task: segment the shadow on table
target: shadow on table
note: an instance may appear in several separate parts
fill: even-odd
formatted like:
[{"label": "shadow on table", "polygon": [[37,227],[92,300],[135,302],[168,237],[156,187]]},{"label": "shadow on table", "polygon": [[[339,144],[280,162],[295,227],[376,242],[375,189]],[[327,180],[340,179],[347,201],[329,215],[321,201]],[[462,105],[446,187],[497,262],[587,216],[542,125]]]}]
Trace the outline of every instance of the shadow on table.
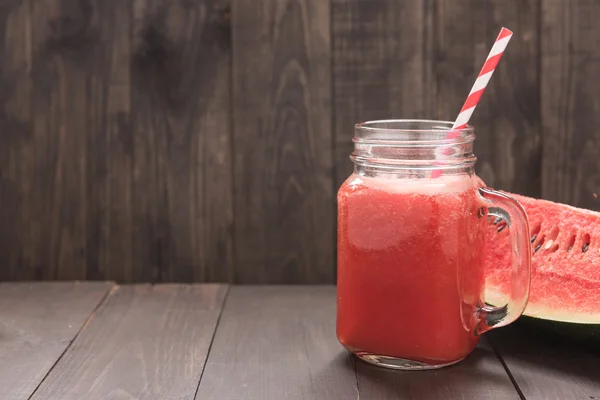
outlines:
[{"label": "shadow on table", "polygon": [[459,364],[438,370],[428,371],[401,371],[391,370],[371,365],[345,353],[332,360],[331,364],[346,371],[352,370],[355,374],[361,399],[426,399],[455,398],[498,399],[518,399],[518,395],[510,379],[499,361],[491,349],[487,348],[477,348],[472,354]]},{"label": "shadow on table", "polygon": [[529,335],[529,339],[537,342],[541,340],[545,345],[558,346],[570,350],[583,351],[587,353],[593,353],[600,356],[600,324],[579,324],[565,323],[522,317],[509,327],[524,335]]},{"label": "shadow on table", "polygon": [[514,324],[489,333],[489,338],[496,351],[504,360],[513,374],[522,376],[543,375],[549,379],[554,376],[564,381],[570,377],[579,384],[588,383],[600,388],[600,341],[595,337],[585,334],[577,336],[570,335],[565,331],[557,331],[553,328],[544,327],[525,319]]}]

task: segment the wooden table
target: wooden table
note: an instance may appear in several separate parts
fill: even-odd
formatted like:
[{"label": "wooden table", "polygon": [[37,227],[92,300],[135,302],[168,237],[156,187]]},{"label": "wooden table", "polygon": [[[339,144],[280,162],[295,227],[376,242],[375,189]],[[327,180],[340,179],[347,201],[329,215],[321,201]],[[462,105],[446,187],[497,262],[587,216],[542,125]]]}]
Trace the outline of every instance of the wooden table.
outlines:
[{"label": "wooden table", "polygon": [[177,284],[120,286],[97,282],[72,282],[68,283],[0,283],[0,399],[14,400],[27,399],[91,400],[98,399],[362,399],[584,399],[600,399],[600,354],[513,326],[489,333],[479,348],[463,362],[453,367],[429,372],[403,372],[386,370],[363,363],[348,355],[337,342],[335,335],[335,288],[331,286],[231,286],[214,284],[182,285]]}]

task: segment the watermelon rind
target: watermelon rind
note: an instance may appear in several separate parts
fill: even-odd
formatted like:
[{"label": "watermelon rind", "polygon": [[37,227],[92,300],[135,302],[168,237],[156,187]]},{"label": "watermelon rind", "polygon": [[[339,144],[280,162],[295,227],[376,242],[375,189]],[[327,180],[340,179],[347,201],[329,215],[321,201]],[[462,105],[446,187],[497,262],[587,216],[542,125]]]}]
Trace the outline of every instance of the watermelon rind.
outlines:
[{"label": "watermelon rind", "polygon": [[[533,303],[529,302],[523,315],[528,317],[556,322],[584,325],[598,325],[598,329],[600,330],[600,313],[591,314],[574,311],[560,310],[554,309]],[[492,287],[488,287],[486,290],[486,300],[489,304],[500,305],[505,304],[507,297],[499,292],[498,290]]]},{"label": "watermelon rind", "polygon": [[[557,310],[529,303],[525,311],[520,318],[516,321],[516,325],[526,329],[530,329],[544,335],[549,334],[574,342],[587,348],[600,350],[600,314],[590,314],[575,312],[557,311]],[[500,294],[493,288],[486,288],[486,302],[491,305],[501,305],[506,303],[506,296]]]}]

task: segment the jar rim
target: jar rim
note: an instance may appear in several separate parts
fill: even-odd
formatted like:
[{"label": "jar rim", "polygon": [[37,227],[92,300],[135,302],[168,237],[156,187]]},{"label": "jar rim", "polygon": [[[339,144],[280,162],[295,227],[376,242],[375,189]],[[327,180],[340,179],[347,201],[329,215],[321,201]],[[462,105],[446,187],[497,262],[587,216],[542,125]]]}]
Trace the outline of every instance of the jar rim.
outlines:
[{"label": "jar rim", "polygon": [[473,126],[468,126],[458,129],[452,129],[453,122],[449,121],[414,119],[391,119],[368,121],[356,124],[355,135],[353,139],[354,149],[350,156],[355,165],[360,165],[371,168],[384,169],[462,169],[472,167],[476,160],[473,150],[473,144],[475,137]]},{"label": "jar rim", "polygon": [[365,121],[355,124],[355,131],[354,142],[360,142],[364,141],[373,142],[400,142],[404,143],[409,142],[452,143],[473,141],[475,138],[474,128],[470,125],[457,129],[452,129],[453,121],[418,119],[382,119]]}]

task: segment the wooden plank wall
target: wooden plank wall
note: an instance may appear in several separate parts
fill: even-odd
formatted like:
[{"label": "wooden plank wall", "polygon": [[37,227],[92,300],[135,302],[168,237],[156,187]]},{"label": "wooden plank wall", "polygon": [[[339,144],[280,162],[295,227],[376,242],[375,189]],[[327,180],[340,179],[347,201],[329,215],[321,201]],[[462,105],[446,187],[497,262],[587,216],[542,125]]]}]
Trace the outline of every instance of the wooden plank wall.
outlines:
[{"label": "wooden plank wall", "polygon": [[238,283],[332,283],[335,279],[335,192],[352,168],[348,159],[354,122],[377,118],[454,118],[501,25],[513,29],[516,34],[472,121],[477,129],[478,173],[490,186],[600,210],[600,120],[600,89],[594,77],[600,72],[599,5],[595,0],[525,0],[508,4],[501,0],[10,0],[0,1],[0,232],[0,280],[111,279],[121,282],[196,281],[226,281]]}]

